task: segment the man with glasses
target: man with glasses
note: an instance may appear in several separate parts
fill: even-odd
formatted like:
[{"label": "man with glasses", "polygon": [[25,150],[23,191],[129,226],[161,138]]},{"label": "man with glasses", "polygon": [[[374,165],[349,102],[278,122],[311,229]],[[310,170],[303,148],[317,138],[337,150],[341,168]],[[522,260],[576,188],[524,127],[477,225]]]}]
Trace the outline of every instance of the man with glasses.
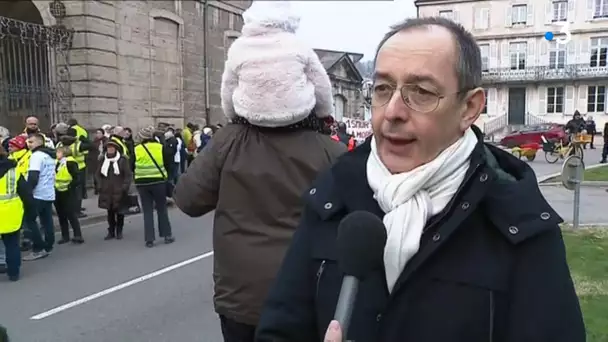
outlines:
[{"label": "man with glasses", "polygon": [[[585,342],[585,330],[580,309],[566,260],[559,224],[562,220],[540,193],[534,172],[527,164],[493,146],[484,144],[481,131],[473,125],[483,109],[485,98],[481,82],[481,55],[474,38],[461,26],[447,19],[427,17],[407,20],[393,27],[379,45],[375,62],[372,107],[373,136],[353,152],[345,155],[328,171],[320,175],[305,197],[306,207],[298,229],[268,298],[257,330],[257,341],[324,341],[371,341],[478,342],[493,341],[516,342]],[[382,219],[387,238],[382,260],[360,283],[349,330],[345,332],[332,320],[344,276],[337,262],[336,238],[340,221],[353,211],[367,211]]]}]

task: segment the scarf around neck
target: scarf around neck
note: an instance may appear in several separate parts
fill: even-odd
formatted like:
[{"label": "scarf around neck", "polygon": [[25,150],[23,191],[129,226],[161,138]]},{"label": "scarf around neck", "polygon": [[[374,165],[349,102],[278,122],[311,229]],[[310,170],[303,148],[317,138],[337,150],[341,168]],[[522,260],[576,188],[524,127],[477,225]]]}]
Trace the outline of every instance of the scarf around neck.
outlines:
[{"label": "scarf around neck", "polygon": [[383,222],[387,231],[387,241],[384,253],[384,259],[386,278],[389,291],[391,293],[400,274],[409,260],[418,252],[421,236],[428,219],[442,211],[452,199],[463,181],[470,164],[470,156],[479,140],[470,127],[460,139],[440,153],[435,159],[408,172],[392,174],[381,161],[377,151],[375,137],[371,141],[371,150],[366,167],[368,184],[374,193],[374,197],[385,214]]},{"label": "scarf around neck", "polygon": [[108,157],[106,152],[104,156],[104,160],[101,169],[101,174],[107,178],[108,174],[110,164],[114,165],[113,166],[113,171],[114,175],[120,175],[119,167],[118,165],[118,161],[121,155],[118,151],[116,151],[116,155],[112,158]]}]

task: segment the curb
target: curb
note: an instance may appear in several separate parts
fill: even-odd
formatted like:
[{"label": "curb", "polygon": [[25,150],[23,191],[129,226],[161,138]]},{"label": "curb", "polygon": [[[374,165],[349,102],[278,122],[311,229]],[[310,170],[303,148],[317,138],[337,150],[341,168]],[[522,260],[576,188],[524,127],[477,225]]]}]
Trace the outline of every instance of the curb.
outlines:
[{"label": "curb", "polygon": [[[553,178],[557,177],[561,175],[561,172],[557,173],[537,177],[537,181],[539,184],[544,182],[552,178]],[[591,165],[585,167],[585,170],[588,170],[596,168],[603,166],[608,166],[608,164],[600,163]],[[550,184],[552,183],[547,183]]]},{"label": "curb", "polygon": [[[608,181],[584,181],[581,183],[581,187],[608,187]],[[552,182],[548,183],[539,183],[538,185],[542,187],[555,186],[562,186],[564,185],[560,182]]]}]

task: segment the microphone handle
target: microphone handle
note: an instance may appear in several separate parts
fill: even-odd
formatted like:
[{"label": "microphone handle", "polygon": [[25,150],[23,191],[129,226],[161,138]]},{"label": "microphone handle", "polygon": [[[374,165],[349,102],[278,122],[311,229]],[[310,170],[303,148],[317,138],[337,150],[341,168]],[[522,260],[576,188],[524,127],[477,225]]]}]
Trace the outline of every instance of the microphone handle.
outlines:
[{"label": "microphone handle", "polygon": [[351,317],[354,307],[359,285],[359,281],[356,277],[349,275],[345,275],[342,284],[335,312],[334,319],[340,323],[344,341],[345,341],[350,323]]}]

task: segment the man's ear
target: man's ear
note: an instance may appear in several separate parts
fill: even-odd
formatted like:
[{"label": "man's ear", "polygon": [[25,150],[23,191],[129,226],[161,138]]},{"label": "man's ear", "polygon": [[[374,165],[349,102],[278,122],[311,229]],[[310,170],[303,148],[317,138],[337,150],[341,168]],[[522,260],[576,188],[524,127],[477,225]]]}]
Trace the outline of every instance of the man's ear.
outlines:
[{"label": "man's ear", "polygon": [[464,102],[463,106],[463,110],[461,114],[461,128],[463,131],[469,128],[479,117],[485,106],[486,100],[485,92],[483,88],[479,87],[474,89],[467,92]]}]

